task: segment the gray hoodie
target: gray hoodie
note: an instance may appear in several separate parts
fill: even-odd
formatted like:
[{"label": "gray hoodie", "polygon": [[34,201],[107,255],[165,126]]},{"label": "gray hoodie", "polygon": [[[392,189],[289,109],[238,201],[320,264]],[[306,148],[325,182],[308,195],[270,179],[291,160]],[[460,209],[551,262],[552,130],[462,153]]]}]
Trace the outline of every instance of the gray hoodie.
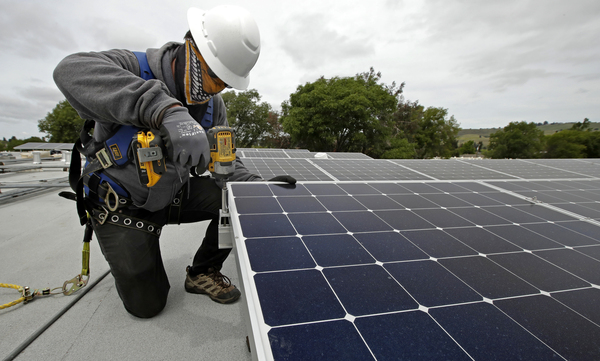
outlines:
[{"label": "gray hoodie", "polygon": [[[184,105],[175,98],[175,83],[170,65],[175,55],[175,50],[182,44],[171,42],[158,49],[147,49],[146,53],[149,65],[156,78],[146,81],[140,77],[140,68],[136,57],[130,50],[112,50],[100,52],[79,53],[68,56],[58,64],[53,74],[55,83],[82,119],[90,119],[96,122],[93,136],[96,141],[104,141],[121,125],[131,125],[144,129],[160,129],[165,109],[175,104]],[[189,169],[167,160],[167,173],[151,188],[141,185],[137,175],[136,165],[132,163],[121,169],[112,167],[104,171],[128,191],[135,206],[152,211],[157,211],[169,205],[177,193],[187,181],[189,177]],[[213,103],[213,126],[228,125],[225,106],[220,95],[215,95]],[[229,180],[240,181],[263,180],[257,175],[251,174],[238,158],[236,162],[236,172]],[[203,114],[198,117],[198,112],[189,111],[200,121]]]}]

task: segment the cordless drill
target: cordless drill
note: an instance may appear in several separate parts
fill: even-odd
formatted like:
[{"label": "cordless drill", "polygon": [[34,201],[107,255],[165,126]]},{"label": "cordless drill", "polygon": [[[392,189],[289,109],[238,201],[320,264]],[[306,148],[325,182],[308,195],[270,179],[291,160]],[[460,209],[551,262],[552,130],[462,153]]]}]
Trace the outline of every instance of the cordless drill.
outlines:
[{"label": "cordless drill", "polygon": [[234,173],[235,169],[236,152],[235,143],[235,133],[232,128],[224,126],[217,126],[207,130],[207,136],[209,144],[211,157],[208,169],[215,178],[223,180],[223,184]]},{"label": "cordless drill", "polygon": [[212,173],[213,177],[222,182],[222,206],[219,215],[219,248],[231,248],[233,245],[233,236],[231,226],[227,200],[227,190],[226,183],[229,177],[232,176],[235,170],[236,151],[235,142],[235,133],[232,128],[224,126],[217,126],[207,130],[207,136],[209,144],[211,159],[207,169]]}]

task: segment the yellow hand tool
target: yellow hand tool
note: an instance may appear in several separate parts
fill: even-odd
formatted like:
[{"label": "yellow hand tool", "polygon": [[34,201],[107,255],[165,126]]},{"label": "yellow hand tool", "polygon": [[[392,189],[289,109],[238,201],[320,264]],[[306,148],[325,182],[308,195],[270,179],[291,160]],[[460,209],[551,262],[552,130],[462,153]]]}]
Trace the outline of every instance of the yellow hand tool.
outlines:
[{"label": "yellow hand tool", "polygon": [[160,179],[162,174],[166,173],[166,165],[165,158],[163,154],[162,144],[162,140],[160,136],[155,136],[155,134],[150,131],[140,131],[134,138],[132,144],[133,144],[140,183],[148,187],[154,186]]}]

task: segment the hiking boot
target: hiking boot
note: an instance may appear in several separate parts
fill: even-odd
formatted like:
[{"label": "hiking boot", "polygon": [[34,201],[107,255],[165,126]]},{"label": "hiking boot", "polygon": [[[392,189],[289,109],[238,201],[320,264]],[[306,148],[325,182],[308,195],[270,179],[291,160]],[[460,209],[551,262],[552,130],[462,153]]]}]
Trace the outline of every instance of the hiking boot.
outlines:
[{"label": "hiking boot", "polygon": [[232,284],[228,277],[224,276],[218,271],[212,268],[209,269],[207,273],[202,273],[195,276],[189,276],[190,265],[186,269],[187,275],[185,283],[185,290],[190,293],[201,294],[207,294],[213,301],[225,304],[235,302],[241,296],[241,292]]}]

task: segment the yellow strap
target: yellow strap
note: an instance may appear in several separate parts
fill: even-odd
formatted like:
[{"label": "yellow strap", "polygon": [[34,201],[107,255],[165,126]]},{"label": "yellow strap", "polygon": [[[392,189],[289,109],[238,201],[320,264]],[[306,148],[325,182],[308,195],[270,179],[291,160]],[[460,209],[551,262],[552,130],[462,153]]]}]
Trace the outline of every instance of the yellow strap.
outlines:
[{"label": "yellow strap", "polygon": [[89,242],[83,242],[82,259],[82,271],[81,275],[88,276],[89,274],[89,269],[90,251],[90,247]]}]

